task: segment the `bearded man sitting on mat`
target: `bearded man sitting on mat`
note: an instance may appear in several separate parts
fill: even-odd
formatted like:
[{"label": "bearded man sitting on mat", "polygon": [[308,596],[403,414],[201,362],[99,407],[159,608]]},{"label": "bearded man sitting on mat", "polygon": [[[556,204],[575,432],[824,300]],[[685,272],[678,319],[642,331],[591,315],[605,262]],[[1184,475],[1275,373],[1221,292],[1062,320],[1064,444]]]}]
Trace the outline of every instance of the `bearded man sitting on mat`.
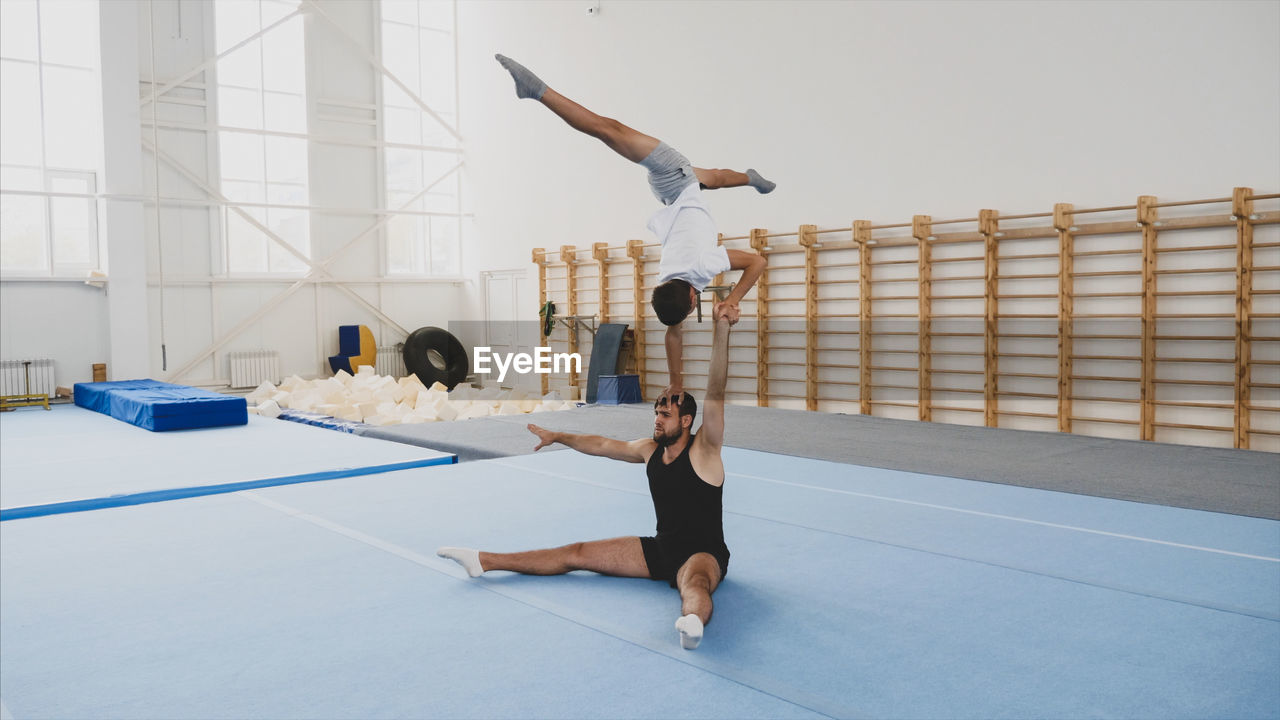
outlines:
[{"label": "bearded man sitting on mat", "polygon": [[460,563],[472,578],[496,569],[534,575],[556,575],[584,569],[607,575],[665,581],[680,592],[682,603],[681,617],[675,623],[683,649],[696,649],[712,614],[712,594],[726,575],[730,553],[724,541],[722,518],[722,488],[725,476],[721,453],[724,425],[724,400],[727,377],[729,329],[732,307],[720,302],[713,310],[714,327],[711,360],[702,423],[696,434],[691,431],[697,408],[693,395],[663,396],[655,403],[654,436],[628,442],[599,436],[552,432],[532,424],[527,427],[541,440],[534,451],[557,442],[583,453],[634,463],[645,463],[657,524],[655,537],[632,536],[578,543],[556,548],[513,553],[490,553],[467,548],[441,547],[437,554]]},{"label": "bearded man sitting on mat", "polygon": [[743,172],[693,167],[687,158],[667,144],[611,119],[596,114],[550,88],[525,67],[502,55],[494,56],[514,79],[518,98],[538,100],[573,128],[596,138],[623,157],[646,168],[652,193],[665,205],[650,218],[648,226],[662,244],[662,253],[658,270],[658,284],[652,292],[652,304],[658,318],[667,328],[665,337],[670,383],[662,395],[682,394],[682,321],[692,312],[698,296],[718,274],[727,270],[743,270],[738,283],[724,300],[732,324],[739,319],[739,302],[765,269],[765,258],[755,253],[720,247],[715,224],[699,190],[751,186],[762,194],[772,192],[776,184],[761,177],[753,168]]}]

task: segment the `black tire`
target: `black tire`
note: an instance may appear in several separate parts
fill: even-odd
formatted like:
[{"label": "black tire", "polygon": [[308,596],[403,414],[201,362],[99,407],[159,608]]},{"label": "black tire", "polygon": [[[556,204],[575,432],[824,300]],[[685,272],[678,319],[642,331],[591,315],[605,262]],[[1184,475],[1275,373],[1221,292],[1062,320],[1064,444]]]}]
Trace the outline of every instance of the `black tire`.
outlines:
[{"label": "black tire", "polygon": [[464,347],[457,338],[447,331],[436,327],[422,327],[411,333],[404,343],[403,353],[406,369],[415,375],[427,387],[438,381],[451,390],[465,379],[469,370],[469,359]]}]

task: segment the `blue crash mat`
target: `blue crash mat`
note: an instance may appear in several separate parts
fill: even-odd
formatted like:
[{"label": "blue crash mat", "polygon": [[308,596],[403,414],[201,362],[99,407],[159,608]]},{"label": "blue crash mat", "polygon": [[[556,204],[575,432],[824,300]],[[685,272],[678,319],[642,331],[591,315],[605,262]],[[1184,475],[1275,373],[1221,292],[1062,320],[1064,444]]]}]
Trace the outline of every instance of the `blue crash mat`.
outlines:
[{"label": "blue crash mat", "polygon": [[595,334],[588,372],[588,380],[585,399],[587,403],[595,403],[597,399],[597,391],[600,375],[614,375],[624,335],[628,326],[624,323],[605,323],[600,325]]},{"label": "blue crash mat", "polygon": [[225,395],[192,387],[147,379],[139,380],[74,384],[74,404],[152,431],[161,431],[247,424],[247,404],[244,398]]}]

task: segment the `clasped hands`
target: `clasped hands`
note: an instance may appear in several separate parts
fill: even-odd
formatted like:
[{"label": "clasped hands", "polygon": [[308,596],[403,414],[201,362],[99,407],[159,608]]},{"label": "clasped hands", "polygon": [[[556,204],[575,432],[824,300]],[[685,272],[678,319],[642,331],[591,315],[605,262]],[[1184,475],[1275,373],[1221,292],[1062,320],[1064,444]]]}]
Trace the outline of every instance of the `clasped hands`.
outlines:
[{"label": "clasped hands", "polygon": [[737,323],[740,318],[740,309],[737,302],[732,302],[727,300],[715,304],[712,313],[713,321],[718,322],[722,317],[728,320],[731,326]]}]

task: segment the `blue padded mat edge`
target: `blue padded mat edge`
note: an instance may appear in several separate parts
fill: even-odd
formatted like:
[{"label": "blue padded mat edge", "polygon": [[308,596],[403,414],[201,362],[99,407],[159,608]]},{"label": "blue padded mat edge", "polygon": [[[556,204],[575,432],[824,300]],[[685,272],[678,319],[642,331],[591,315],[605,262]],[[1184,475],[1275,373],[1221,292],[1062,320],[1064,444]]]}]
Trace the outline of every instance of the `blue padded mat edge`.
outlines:
[{"label": "blue padded mat edge", "polygon": [[225,395],[192,387],[146,379],[97,383],[75,383],[73,394],[75,404],[151,431],[160,431],[247,424],[247,404],[244,398]]},{"label": "blue padded mat edge", "polygon": [[456,464],[457,458],[453,455],[442,458],[435,458],[270,478],[214,485],[187,487],[110,496],[106,497],[4,509],[0,509],[0,522],[4,521],[135,505],[154,503],[255,489],[352,477],[437,465]]}]

